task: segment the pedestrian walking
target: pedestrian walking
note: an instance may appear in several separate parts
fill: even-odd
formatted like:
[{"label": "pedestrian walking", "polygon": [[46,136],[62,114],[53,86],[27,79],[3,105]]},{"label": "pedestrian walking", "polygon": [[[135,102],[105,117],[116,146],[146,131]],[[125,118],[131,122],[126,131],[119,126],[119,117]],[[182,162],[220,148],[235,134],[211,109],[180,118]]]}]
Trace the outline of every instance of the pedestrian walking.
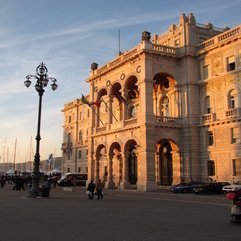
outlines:
[{"label": "pedestrian walking", "polygon": [[101,200],[99,199],[103,199],[103,191],[104,185],[102,181],[101,180],[100,178],[96,185],[96,190],[98,199]]},{"label": "pedestrian walking", "polygon": [[87,190],[87,192],[89,199],[93,199],[94,195],[95,187],[95,185],[92,179],[91,181],[88,185]]},{"label": "pedestrian walking", "polygon": [[3,174],[0,179],[1,187],[2,189],[4,187],[7,180],[5,176]]},{"label": "pedestrian walking", "polygon": [[21,175],[19,177],[19,189],[16,190],[22,190],[20,189],[25,190],[25,177]]}]

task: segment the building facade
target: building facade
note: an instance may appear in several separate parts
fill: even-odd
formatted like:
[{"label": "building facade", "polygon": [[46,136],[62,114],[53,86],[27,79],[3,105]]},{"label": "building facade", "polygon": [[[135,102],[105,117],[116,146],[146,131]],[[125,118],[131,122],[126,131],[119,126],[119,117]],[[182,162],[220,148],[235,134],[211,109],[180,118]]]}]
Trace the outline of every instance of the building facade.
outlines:
[{"label": "building facade", "polygon": [[[87,81],[90,87],[89,95],[85,98],[81,98],[65,105],[63,111],[65,117],[63,142],[62,146],[63,154],[63,171],[87,171],[89,180],[104,179],[108,188],[118,187],[124,189],[132,187],[145,191],[155,190],[161,185],[171,185],[180,181],[194,179],[203,180],[212,179],[232,182],[241,178],[241,145],[240,141],[241,101],[241,24],[231,29],[227,28],[223,29],[215,27],[211,24],[198,24],[193,14],[181,14],[179,23],[171,25],[166,33],[153,35],[145,30],[142,34],[140,43],[134,48],[121,54],[100,68],[95,62],[91,66],[91,73]],[[82,153],[79,159],[78,152]]]}]

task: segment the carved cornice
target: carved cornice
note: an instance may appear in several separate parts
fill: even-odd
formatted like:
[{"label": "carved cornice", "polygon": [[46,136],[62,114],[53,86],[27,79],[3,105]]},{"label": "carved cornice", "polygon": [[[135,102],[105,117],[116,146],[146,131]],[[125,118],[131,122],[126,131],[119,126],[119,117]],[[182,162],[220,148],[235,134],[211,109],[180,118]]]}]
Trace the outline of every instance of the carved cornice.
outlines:
[{"label": "carved cornice", "polygon": [[99,69],[98,70],[97,74],[91,77],[90,77],[85,81],[90,82],[91,82],[98,79],[103,76],[122,66],[123,66],[127,63],[137,59],[143,54],[143,51],[140,51],[135,54],[127,58],[123,57],[124,58],[117,63],[112,65],[114,66],[108,66],[112,64],[110,63],[108,64]]},{"label": "carved cornice", "polygon": [[92,135],[91,137],[95,138],[98,137],[110,135],[119,133],[128,132],[132,130],[139,129],[140,129],[140,126],[135,126],[133,127],[128,127],[130,128],[126,127],[124,128],[111,131],[104,131],[100,133]]}]

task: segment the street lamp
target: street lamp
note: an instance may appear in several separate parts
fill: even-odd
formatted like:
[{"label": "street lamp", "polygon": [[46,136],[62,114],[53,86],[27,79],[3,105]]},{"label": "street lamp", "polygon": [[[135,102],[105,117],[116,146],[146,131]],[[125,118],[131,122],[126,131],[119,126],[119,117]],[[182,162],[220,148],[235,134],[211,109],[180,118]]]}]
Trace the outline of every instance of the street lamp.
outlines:
[{"label": "street lamp", "polygon": [[48,77],[47,72],[48,74],[48,70],[44,63],[42,62],[36,69],[36,74],[34,75],[27,75],[25,80],[24,83],[27,88],[33,83],[29,80],[31,79],[35,79],[36,81],[35,88],[39,95],[38,119],[37,127],[36,144],[36,152],[34,158],[34,164],[32,182],[32,186],[29,192],[29,197],[35,197],[38,195],[39,191],[39,181],[41,176],[39,167],[40,165],[40,155],[39,153],[41,136],[40,135],[41,117],[42,101],[42,97],[45,90],[43,89],[49,84],[47,83],[51,80],[52,82],[51,87],[54,92],[57,88],[59,86],[55,83],[58,81],[54,78],[50,77]]}]

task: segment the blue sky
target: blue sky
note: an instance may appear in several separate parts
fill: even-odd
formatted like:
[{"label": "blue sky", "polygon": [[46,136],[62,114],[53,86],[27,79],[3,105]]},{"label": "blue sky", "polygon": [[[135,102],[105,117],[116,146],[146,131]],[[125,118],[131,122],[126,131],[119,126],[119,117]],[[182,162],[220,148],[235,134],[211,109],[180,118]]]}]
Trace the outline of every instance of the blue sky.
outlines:
[{"label": "blue sky", "polygon": [[241,0],[226,1],[222,0],[204,0],[200,1],[188,0],[170,0],[166,1],[158,0],[140,0],[136,1],[124,0],[119,1],[114,0],[0,0],[0,142],[0,162],[3,162],[3,152],[5,148],[5,161],[7,149],[9,161],[13,160],[14,144],[17,137],[17,149],[16,162],[24,162],[28,157],[30,141],[32,135],[34,151],[35,153],[35,141],[37,121],[38,95],[33,86],[26,88],[23,83],[27,74],[35,74],[35,70],[39,63],[44,62],[49,70],[49,76],[57,78],[59,87],[54,93],[48,85],[43,98],[41,137],[41,159],[46,159],[51,152],[60,157],[61,153],[63,115],[61,111],[65,103],[80,97],[81,93],[88,94],[88,86],[85,82],[89,75],[91,62],[96,62],[101,66],[106,62],[116,57],[118,52],[118,28],[121,33],[121,50],[124,51],[132,48],[140,42],[142,31],[147,30],[153,34],[166,32],[168,27],[173,23],[178,24],[180,14],[193,12],[198,23],[212,23],[218,27],[232,27],[241,24]]}]

